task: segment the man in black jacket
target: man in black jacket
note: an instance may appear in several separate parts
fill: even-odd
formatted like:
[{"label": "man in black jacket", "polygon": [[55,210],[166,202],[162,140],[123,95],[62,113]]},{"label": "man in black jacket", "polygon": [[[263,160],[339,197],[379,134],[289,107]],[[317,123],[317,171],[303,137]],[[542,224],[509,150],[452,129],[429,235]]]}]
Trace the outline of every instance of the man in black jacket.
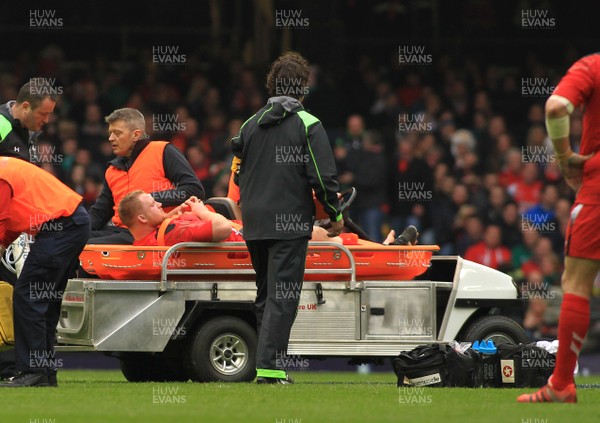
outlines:
[{"label": "man in black jacket", "polygon": [[133,244],[133,237],[116,213],[121,199],[131,191],[141,189],[149,193],[168,210],[169,207],[177,206],[192,196],[204,199],[205,195],[202,185],[182,153],[174,146],[162,141],[149,141],[145,131],[145,119],[140,111],[130,108],[116,110],[105,119],[109,126],[109,141],[116,156],[106,171],[103,189],[95,204],[90,208],[92,234],[88,244]]},{"label": "man in black jacket", "polygon": [[23,85],[19,91],[16,100],[0,105],[0,156],[7,156],[20,158],[35,163],[37,155],[36,140],[40,134],[43,126],[48,123],[50,116],[53,112],[57,101],[57,94],[61,87],[54,87],[43,78],[32,78],[29,82]]},{"label": "man in black jacket", "polygon": [[291,328],[295,318],[302,287],[308,243],[312,230],[315,212],[312,194],[312,189],[329,216],[332,225],[327,236],[334,237],[341,233],[343,222],[337,195],[338,187],[334,158],[325,130],[318,119],[305,111],[301,103],[306,92],[309,73],[308,61],[296,53],[287,53],[278,58],[272,65],[267,78],[267,88],[271,96],[266,105],[243,125],[238,135],[232,139],[232,151],[241,162],[238,176],[244,235],[256,274],[257,293],[256,304],[258,329],[257,364],[257,383],[291,383],[284,368]]}]

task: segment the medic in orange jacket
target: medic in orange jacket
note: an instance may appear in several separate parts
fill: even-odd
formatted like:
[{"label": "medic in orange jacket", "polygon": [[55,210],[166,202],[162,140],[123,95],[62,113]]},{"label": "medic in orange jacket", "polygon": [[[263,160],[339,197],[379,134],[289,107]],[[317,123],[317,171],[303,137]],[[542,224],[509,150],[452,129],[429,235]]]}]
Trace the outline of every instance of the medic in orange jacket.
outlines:
[{"label": "medic in orange jacket", "polygon": [[0,157],[0,220],[0,245],[5,248],[19,236],[21,232],[35,234],[44,228],[44,224],[56,218],[71,216],[81,202],[82,198],[48,172],[25,161],[10,157]]},{"label": "medic in orange jacket", "polygon": [[150,141],[145,138],[137,142],[130,156],[125,157],[119,156],[111,161],[105,175],[105,182],[101,193],[96,202],[89,211],[92,223],[92,230],[102,229],[111,219],[116,226],[125,227],[120,220],[117,212],[120,201],[125,195],[134,190],[140,189],[151,193],[156,200],[162,203],[166,210],[181,203],[191,196],[196,196],[201,199],[205,198],[204,190],[183,154],[172,145],[163,141]]}]

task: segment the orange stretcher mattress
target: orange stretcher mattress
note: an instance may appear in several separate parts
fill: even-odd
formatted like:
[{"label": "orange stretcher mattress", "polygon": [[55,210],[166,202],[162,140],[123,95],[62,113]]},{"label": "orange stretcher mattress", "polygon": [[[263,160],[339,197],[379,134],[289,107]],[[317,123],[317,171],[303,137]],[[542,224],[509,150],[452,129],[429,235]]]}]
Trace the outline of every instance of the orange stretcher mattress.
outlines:
[{"label": "orange stretcher mattress", "polygon": [[[430,260],[433,253],[440,249],[435,245],[399,246],[388,246],[359,239],[354,245],[344,245],[351,253],[355,263],[356,273],[356,280],[410,280],[425,272],[430,265]],[[84,270],[103,279],[122,280],[160,280],[164,255],[170,247],[154,247],[119,245],[87,245],[79,257]],[[250,256],[244,242],[224,244],[197,247],[184,247],[173,254],[167,261],[168,269],[210,269],[210,275],[202,275],[200,271],[192,276],[178,276],[171,279],[204,280],[254,280]],[[324,272],[305,274],[305,280],[332,281],[349,280],[349,274],[326,274],[331,269],[351,269],[350,259],[342,250],[333,246],[317,246],[310,243],[306,263],[306,269],[320,269]],[[234,272],[241,269],[250,271]],[[223,271],[222,277],[218,271]]]}]

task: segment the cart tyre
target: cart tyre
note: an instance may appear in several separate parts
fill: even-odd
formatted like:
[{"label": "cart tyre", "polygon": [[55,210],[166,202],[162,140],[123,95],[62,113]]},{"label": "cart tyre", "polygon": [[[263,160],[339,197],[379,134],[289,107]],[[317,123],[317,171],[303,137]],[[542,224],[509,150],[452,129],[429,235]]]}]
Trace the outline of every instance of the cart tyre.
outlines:
[{"label": "cart tyre", "polygon": [[130,382],[186,382],[189,378],[183,366],[176,360],[158,356],[154,356],[147,354],[137,354],[133,356],[124,357],[120,358],[120,368],[125,378]]},{"label": "cart tyre", "polygon": [[184,364],[188,375],[193,381],[202,382],[212,382],[216,381],[231,382],[246,382],[253,381],[256,376],[256,358],[257,336],[255,329],[242,319],[230,316],[220,316],[212,319],[200,326],[192,337],[184,352]]},{"label": "cart tyre", "polygon": [[471,342],[485,340],[493,340],[496,345],[507,343],[518,345],[519,344],[528,342],[528,338],[524,329],[518,323],[511,319],[503,316],[493,315],[487,315],[477,319],[472,322],[465,328],[461,330],[461,334],[458,337],[460,341],[464,341]]}]

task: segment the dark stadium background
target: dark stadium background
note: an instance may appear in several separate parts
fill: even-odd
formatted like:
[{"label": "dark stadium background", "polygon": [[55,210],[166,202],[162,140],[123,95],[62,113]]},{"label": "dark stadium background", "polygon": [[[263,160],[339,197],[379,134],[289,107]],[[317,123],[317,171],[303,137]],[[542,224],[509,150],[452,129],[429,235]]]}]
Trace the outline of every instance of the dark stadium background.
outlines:
[{"label": "dark stadium background", "polygon": [[[346,173],[345,186],[365,180],[376,181],[360,191],[353,217],[366,226],[376,224],[384,235],[390,226],[398,231],[415,220],[426,240],[443,244],[446,253],[461,254],[478,241],[465,227],[470,220],[476,235],[492,223],[501,226],[503,242],[518,259],[505,269],[525,286],[531,283],[531,270],[541,270],[540,256],[522,268],[534,247],[522,244],[524,205],[517,201],[518,221],[507,222],[490,207],[490,186],[483,185],[487,174],[491,181],[503,171],[505,153],[498,150],[497,139],[505,132],[524,160],[531,147],[549,145],[536,139],[535,131],[545,131],[539,112],[547,96],[523,96],[522,85],[536,77],[544,90],[554,86],[575,59],[600,49],[599,4],[579,1],[372,1],[344,0],[320,1],[216,0],[191,2],[167,1],[141,3],[113,2],[60,2],[32,1],[4,5],[0,17],[0,103],[14,99],[17,89],[31,77],[53,78],[64,91],[54,117],[39,140],[56,156],[43,166],[84,195],[90,206],[101,186],[103,172],[112,152],[101,147],[106,131],[101,117],[127,105],[140,108],[150,122],[169,116],[187,124],[169,133],[149,133],[153,139],[170,139],[186,153],[210,195],[224,195],[230,158],[226,143],[238,126],[267,100],[263,82],[270,62],[288,48],[301,52],[314,66],[314,77],[305,106],[323,121],[337,155],[340,173]],[[564,234],[561,215],[540,235],[551,240],[550,262],[559,263],[550,271],[542,270],[545,308],[530,331],[533,336],[554,338],[557,308],[558,289]],[[414,183],[432,193],[415,217],[414,203],[398,199],[399,166],[396,144],[406,137],[415,156],[425,159]],[[398,133],[398,122],[419,115],[432,101],[439,99],[439,107],[429,118],[434,130],[409,135]],[[552,168],[538,160],[535,191],[548,184],[556,186],[559,200],[573,201],[573,195]],[[456,130],[468,130],[476,143],[471,148],[477,164],[465,167],[450,147]],[[184,64],[170,66],[152,61],[152,47],[169,45],[186,55]],[[432,58],[429,64],[399,65],[398,56],[400,46],[417,46]],[[592,321],[586,353],[592,354],[600,351],[600,318],[597,297],[592,303]],[[63,21],[59,28],[30,27],[30,10],[50,10]],[[293,10],[309,21],[304,27],[276,28],[274,11]],[[553,22],[550,28],[522,27],[522,10],[543,10]],[[441,184],[443,174],[465,188],[467,200],[456,202]],[[347,120],[351,115],[361,115],[367,134],[348,135]],[[68,363],[93,366],[89,356],[72,355]],[[364,154],[361,144],[365,137],[374,138],[378,147]],[[505,122],[499,134],[488,131],[492,120]],[[516,319],[523,320],[528,304],[511,312]],[[508,185],[498,183],[511,201]],[[460,144],[466,135],[459,133],[454,141]],[[577,148],[577,129],[572,140]]]}]

